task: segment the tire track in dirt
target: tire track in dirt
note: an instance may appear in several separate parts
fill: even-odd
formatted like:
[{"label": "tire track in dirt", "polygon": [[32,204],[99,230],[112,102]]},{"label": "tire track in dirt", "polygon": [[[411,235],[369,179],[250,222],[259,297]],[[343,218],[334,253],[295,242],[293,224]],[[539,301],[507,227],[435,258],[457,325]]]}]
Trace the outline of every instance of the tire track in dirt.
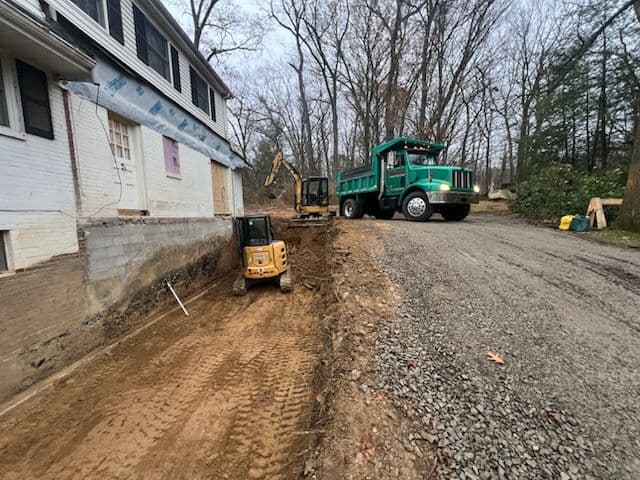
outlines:
[{"label": "tire track in dirt", "polygon": [[[314,375],[319,347],[317,320],[321,314],[324,296],[299,286],[291,295],[283,295],[273,286],[257,287],[241,299],[230,296],[230,281],[219,289],[193,302],[188,319],[178,312],[113,349],[109,354],[59,384],[46,394],[18,408],[0,422],[0,479],[39,478],[56,479],[79,478],[226,478],[231,480],[253,478],[289,478],[300,466],[306,443],[300,433],[308,430],[314,407]],[[304,269],[323,272],[327,250],[323,240],[295,232],[303,237],[296,242],[296,254]]]}]

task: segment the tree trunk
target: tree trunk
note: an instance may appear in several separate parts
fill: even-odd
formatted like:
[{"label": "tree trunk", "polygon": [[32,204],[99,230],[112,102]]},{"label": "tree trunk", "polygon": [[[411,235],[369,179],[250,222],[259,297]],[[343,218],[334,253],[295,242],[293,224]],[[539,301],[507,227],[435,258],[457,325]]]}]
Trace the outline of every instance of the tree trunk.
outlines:
[{"label": "tree trunk", "polygon": [[628,178],[624,194],[623,204],[616,225],[619,228],[640,232],[640,120],[636,117],[635,125],[634,144]]}]

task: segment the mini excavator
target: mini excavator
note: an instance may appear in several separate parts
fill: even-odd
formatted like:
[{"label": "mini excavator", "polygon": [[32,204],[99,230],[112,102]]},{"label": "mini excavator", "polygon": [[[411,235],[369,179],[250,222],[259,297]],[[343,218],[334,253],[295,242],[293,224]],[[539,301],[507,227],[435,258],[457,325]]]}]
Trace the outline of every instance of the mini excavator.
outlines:
[{"label": "mini excavator", "polygon": [[295,186],[295,202],[294,207],[296,211],[296,218],[302,219],[332,216],[336,213],[329,210],[329,202],[328,181],[327,177],[319,176],[313,176],[303,179],[295,167],[284,159],[282,152],[279,152],[273,159],[271,169],[265,181],[264,185],[267,190],[267,195],[272,198],[276,198],[271,189],[282,166],[293,178]]},{"label": "mini excavator", "polygon": [[290,292],[292,288],[291,270],[285,241],[275,239],[269,215],[256,215],[236,218],[235,228],[242,261],[242,271],[234,283],[232,292],[236,295],[245,295],[250,286],[256,283],[276,280],[282,292]]}]

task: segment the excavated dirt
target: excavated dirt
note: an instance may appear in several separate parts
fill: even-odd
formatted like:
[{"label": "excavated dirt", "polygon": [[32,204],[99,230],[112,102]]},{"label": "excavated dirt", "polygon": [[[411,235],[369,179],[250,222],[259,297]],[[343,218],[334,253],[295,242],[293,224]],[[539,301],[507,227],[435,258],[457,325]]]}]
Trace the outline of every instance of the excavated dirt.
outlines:
[{"label": "excavated dirt", "polygon": [[323,395],[318,384],[325,378],[324,353],[330,321],[326,319],[330,304],[335,303],[330,272],[333,231],[313,229],[286,229],[279,223],[275,228],[290,244],[294,277],[294,293],[284,295],[273,285],[256,286],[240,299],[231,295],[232,278],[224,280],[188,304],[189,318],[176,308],[148,327],[0,418],[0,479],[52,478],[169,478],[272,479],[297,477],[303,468],[305,458],[315,441],[314,426],[321,422]]}]

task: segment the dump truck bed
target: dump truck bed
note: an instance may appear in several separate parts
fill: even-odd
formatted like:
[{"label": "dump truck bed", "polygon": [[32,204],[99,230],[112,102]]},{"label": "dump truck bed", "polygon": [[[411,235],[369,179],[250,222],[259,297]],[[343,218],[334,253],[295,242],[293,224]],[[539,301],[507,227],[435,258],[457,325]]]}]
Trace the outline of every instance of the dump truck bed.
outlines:
[{"label": "dump truck bed", "polygon": [[338,172],[336,185],[338,195],[341,196],[358,193],[373,192],[378,190],[379,181],[377,172],[372,168],[372,164],[365,164],[360,166]]}]

